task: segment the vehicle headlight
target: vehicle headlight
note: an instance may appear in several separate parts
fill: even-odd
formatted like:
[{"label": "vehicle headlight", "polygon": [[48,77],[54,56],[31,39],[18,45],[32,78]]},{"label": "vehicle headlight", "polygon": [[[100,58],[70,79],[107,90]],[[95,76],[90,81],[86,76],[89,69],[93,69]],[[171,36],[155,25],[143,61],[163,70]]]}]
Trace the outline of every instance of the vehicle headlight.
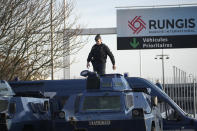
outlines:
[{"label": "vehicle headlight", "polygon": [[132,112],[134,116],[139,116],[140,113],[139,110],[135,110],[137,109],[133,110],[133,112]]},{"label": "vehicle headlight", "polygon": [[144,117],[144,112],[142,108],[136,108],[132,110],[132,116],[135,117]]},{"label": "vehicle headlight", "polygon": [[60,111],[58,114],[58,117],[61,119],[65,119],[65,112],[64,111]]},{"label": "vehicle headlight", "polygon": [[74,121],[76,120],[75,117],[71,116],[70,118],[69,116],[69,121],[73,122]]},{"label": "vehicle headlight", "polygon": [[6,100],[0,100],[0,112],[2,112],[8,109],[8,101]]}]

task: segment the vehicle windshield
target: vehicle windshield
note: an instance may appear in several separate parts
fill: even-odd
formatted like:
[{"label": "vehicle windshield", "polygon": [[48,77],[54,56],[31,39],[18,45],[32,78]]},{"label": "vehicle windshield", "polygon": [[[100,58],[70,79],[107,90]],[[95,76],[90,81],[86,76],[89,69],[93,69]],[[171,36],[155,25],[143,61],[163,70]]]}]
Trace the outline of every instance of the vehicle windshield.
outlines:
[{"label": "vehicle windshield", "polygon": [[83,107],[83,111],[105,111],[110,110],[111,112],[111,110],[115,111],[119,111],[121,108],[120,96],[86,96],[84,100]]},{"label": "vehicle windshield", "polygon": [[8,101],[6,100],[0,100],[0,112],[2,112],[8,109]]},{"label": "vehicle windshield", "polygon": [[156,93],[161,95],[163,99],[167,99],[165,100],[169,101],[169,104],[172,104],[170,105],[176,109],[176,111],[178,111],[182,114],[186,115],[186,114],[173,100],[162,90],[153,83],[153,82],[146,80],[147,83],[148,81],[149,85],[150,83],[152,87],[158,87],[156,88],[150,88],[155,91],[156,91]]}]

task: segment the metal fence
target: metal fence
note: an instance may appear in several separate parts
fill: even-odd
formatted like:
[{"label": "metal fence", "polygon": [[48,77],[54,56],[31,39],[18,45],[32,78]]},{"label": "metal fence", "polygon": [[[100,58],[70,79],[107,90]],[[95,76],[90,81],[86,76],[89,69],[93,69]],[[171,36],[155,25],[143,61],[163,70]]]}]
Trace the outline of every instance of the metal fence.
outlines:
[{"label": "metal fence", "polygon": [[[197,84],[196,80],[197,80],[195,76],[190,74],[188,76],[187,73],[181,70],[174,66],[173,69],[173,77],[171,78],[165,78],[165,85],[162,87],[165,87],[164,90],[184,111],[190,114],[193,114],[194,117],[196,117],[197,99]],[[155,83],[159,79],[148,79]]]},{"label": "metal fence", "polygon": [[[171,81],[167,81],[170,79],[166,80],[165,88],[164,89],[165,93],[167,93],[169,97],[173,100],[186,112],[190,114],[193,114],[195,118],[197,111],[196,113],[197,105],[197,86],[196,79],[191,80],[193,81],[182,83],[172,83]],[[154,81],[151,79],[152,82],[156,83],[156,81]],[[163,110],[162,108],[161,110]]]},{"label": "metal fence", "polygon": [[186,83],[182,84],[166,84],[166,88],[164,89],[167,94],[181,107],[184,111],[190,114],[194,114],[195,117],[196,111],[196,107],[197,107],[196,103],[197,99],[196,101],[196,96],[197,84],[195,83]]}]

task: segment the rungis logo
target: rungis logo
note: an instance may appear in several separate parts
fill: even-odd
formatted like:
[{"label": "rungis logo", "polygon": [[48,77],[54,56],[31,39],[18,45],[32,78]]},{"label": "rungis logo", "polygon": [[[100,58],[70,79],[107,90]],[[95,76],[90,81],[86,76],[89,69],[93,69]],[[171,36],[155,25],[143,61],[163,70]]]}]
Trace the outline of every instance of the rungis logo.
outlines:
[{"label": "rungis logo", "polygon": [[133,30],[133,34],[137,34],[143,30],[144,29],[146,29],[146,24],[141,18],[141,16],[135,16],[135,18],[130,21],[128,21],[128,26]]}]

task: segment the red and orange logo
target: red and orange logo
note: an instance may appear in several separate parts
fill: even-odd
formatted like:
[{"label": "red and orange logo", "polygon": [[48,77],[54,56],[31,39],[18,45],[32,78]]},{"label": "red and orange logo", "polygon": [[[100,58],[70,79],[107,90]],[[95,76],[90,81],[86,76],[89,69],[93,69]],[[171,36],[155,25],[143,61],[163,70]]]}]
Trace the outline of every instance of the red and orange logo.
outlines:
[{"label": "red and orange logo", "polygon": [[133,34],[137,34],[143,30],[141,29],[146,29],[146,24],[141,18],[141,16],[136,16],[135,18],[130,21],[128,21],[128,26],[133,30]]}]

